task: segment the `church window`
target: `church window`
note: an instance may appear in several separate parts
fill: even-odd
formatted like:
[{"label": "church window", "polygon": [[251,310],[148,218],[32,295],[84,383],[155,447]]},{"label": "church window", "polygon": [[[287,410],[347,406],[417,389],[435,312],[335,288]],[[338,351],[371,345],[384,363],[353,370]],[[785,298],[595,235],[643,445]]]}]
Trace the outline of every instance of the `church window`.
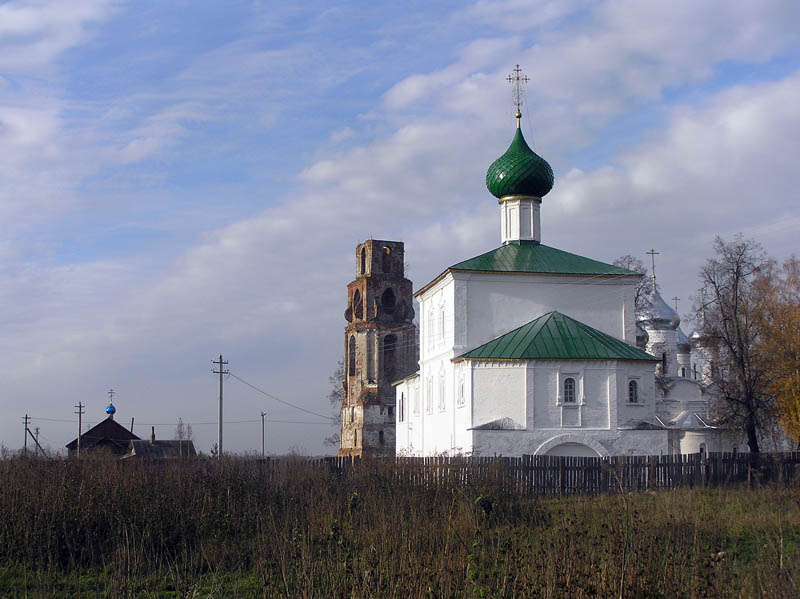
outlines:
[{"label": "church window", "polygon": [[693,377],[696,381],[697,378],[697,363],[693,364]]},{"label": "church window", "polygon": [[685,378],[686,376],[686,369],[687,368],[683,367],[681,369],[681,374],[680,376]]},{"label": "church window", "polygon": [[384,445],[385,441],[384,435],[384,431],[380,429],[379,434],[379,441],[380,445]]},{"label": "church window", "polygon": [[439,411],[445,411],[445,377],[443,371],[439,376],[438,403],[438,407]]},{"label": "church window", "polygon": [[361,319],[363,316],[363,304],[360,292],[359,290],[356,290],[353,297],[353,313],[356,318]]},{"label": "church window", "polygon": [[349,376],[354,376],[356,369],[356,345],[355,336],[351,336],[349,340],[348,357],[348,372]]},{"label": "church window", "polygon": [[415,387],[409,392],[413,397],[413,403],[412,401],[414,415],[420,415],[420,399],[419,386],[415,384]]},{"label": "church window", "polygon": [[465,404],[465,385],[463,377],[459,379],[458,388],[457,405],[462,408]]},{"label": "church window", "polygon": [[362,247],[360,255],[360,274],[362,275],[366,275],[366,248]]},{"label": "church window", "polygon": [[405,406],[405,402],[404,393],[401,393],[398,405],[398,422],[404,422]]},{"label": "church window", "polygon": [[564,379],[563,388],[563,403],[576,403],[575,384],[575,379],[570,377]]},{"label": "church window", "polygon": [[661,359],[661,372],[662,376],[668,376],[667,367],[667,356],[666,352],[662,352]]},{"label": "church window", "polygon": [[353,423],[355,419],[355,416],[354,407],[351,407],[350,410],[350,422]]},{"label": "church window", "polygon": [[444,306],[440,306],[439,311],[438,328],[439,326],[439,338],[443,340],[445,335],[445,327],[444,329],[445,321],[445,310]]},{"label": "church window", "polygon": [[383,342],[383,369],[385,378],[389,380],[393,380],[395,373],[395,360],[397,341],[397,337],[391,334],[384,337]]},{"label": "church window", "polygon": [[369,383],[375,383],[375,340],[373,332],[367,332],[367,350],[365,358],[367,367],[367,378]]},{"label": "church window", "polygon": [[391,265],[392,261],[391,252],[390,248],[385,247],[383,252],[382,261],[382,269],[384,273],[391,273]]},{"label": "church window", "polygon": [[426,380],[425,399],[425,405],[427,413],[432,413],[432,408],[433,404],[432,402],[433,388],[433,384],[432,377],[428,377]]},{"label": "church window", "polygon": [[639,402],[638,393],[638,383],[634,380],[630,380],[628,387],[628,399],[629,403],[635,404]]},{"label": "church window", "polygon": [[381,312],[388,314],[393,314],[396,306],[396,298],[394,293],[392,289],[388,287],[384,292],[381,297]]},{"label": "church window", "polygon": [[353,446],[356,447],[358,446],[358,432],[359,431],[355,430],[353,432]]}]

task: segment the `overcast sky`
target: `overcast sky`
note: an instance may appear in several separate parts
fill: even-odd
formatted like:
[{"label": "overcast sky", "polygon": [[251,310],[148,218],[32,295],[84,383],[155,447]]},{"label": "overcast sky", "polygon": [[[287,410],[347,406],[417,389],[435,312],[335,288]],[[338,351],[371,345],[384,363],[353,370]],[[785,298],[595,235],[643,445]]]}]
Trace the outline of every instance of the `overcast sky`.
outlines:
[{"label": "overcast sky", "polygon": [[[114,388],[118,421],[136,420],[136,433],[172,439],[178,417],[192,424],[198,450],[209,451],[215,434],[218,393],[210,361],[222,352],[233,374],[292,404],[328,416],[328,379],[342,353],[346,286],[355,274],[354,246],[369,237],[405,241],[409,276],[418,289],[449,265],[500,245],[499,208],[483,184],[487,167],[512,141],[514,108],[505,78],[517,62],[529,76],[522,122],[527,141],[554,167],[556,184],[542,206],[543,243],[604,261],[657,249],[657,276],[665,298],[681,297],[680,314],[686,314],[713,237],[745,233],[778,259],[796,251],[800,222],[796,181],[800,154],[800,2],[789,1],[580,1],[377,2],[30,1],[0,2],[0,417],[0,442],[9,449],[22,447],[24,413],[31,415],[44,445],[60,449],[77,434],[73,405],[83,402],[90,424],[103,419],[108,388]],[[230,377],[225,382],[225,449],[239,452],[260,450],[260,411],[266,410],[268,452],[330,453],[321,440],[332,431],[322,418],[284,406]]]}]

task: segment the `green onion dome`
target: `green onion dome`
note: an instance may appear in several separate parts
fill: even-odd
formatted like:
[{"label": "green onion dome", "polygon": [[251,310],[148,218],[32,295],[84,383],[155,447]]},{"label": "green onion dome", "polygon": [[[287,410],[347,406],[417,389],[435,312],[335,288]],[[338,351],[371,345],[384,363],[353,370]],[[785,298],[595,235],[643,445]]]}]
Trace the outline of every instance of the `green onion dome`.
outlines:
[{"label": "green onion dome", "polygon": [[514,195],[533,196],[541,198],[552,189],[554,182],[553,172],[549,164],[529,147],[524,138],[520,128],[517,128],[513,141],[505,153],[489,167],[486,177],[486,185],[491,194],[498,198]]}]

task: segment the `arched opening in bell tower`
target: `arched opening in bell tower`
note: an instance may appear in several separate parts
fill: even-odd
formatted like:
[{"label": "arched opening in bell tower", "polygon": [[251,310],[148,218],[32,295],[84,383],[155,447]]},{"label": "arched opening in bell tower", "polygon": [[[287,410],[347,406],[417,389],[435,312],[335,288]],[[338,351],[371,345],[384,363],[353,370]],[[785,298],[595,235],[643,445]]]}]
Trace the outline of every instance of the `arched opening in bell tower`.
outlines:
[{"label": "arched opening in bell tower", "polygon": [[392,289],[388,287],[384,292],[381,297],[381,311],[386,314],[393,314],[396,306],[396,298],[394,293]]}]

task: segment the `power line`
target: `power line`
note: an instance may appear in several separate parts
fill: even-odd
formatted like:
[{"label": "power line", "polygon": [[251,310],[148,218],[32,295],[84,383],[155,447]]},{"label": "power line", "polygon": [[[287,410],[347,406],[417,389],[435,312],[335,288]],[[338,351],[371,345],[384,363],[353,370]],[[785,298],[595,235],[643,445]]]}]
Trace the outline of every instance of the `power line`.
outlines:
[{"label": "power line", "polygon": [[315,416],[331,421],[335,420],[334,419],[324,415],[306,409],[281,399],[267,392],[248,382],[231,372],[229,372],[230,376],[236,379],[260,393],[285,405]]},{"label": "power line", "polygon": [[[329,422],[296,421],[292,420],[288,420],[266,419],[266,422],[276,423],[299,424],[315,424],[329,426]],[[74,424],[78,422],[77,420],[70,420],[35,417],[31,416],[29,420],[67,423]],[[157,422],[153,423],[139,422],[138,425],[143,426],[174,426],[177,422]],[[224,424],[239,424],[260,422],[260,418],[256,419],[229,421],[224,421]],[[206,422],[186,422],[186,424],[191,424],[192,426],[213,425],[219,424],[217,421],[210,421]],[[87,425],[92,424],[87,421]]]}]

